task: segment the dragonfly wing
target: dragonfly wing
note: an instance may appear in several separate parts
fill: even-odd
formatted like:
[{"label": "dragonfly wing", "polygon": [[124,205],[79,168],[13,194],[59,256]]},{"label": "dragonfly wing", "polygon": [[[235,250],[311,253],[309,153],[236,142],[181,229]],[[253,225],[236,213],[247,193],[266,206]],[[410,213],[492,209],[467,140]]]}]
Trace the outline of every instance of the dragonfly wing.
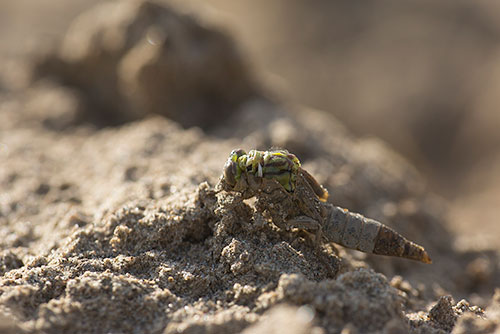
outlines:
[{"label": "dragonfly wing", "polygon": [[328,198],[329,194],[327,190],[321,185],[317,182],[315,178],[308,172],[305,170],[301,168],[300,171],[301,174],[307,182],[310,185],[314,192],[322,202],[326,202]]}]

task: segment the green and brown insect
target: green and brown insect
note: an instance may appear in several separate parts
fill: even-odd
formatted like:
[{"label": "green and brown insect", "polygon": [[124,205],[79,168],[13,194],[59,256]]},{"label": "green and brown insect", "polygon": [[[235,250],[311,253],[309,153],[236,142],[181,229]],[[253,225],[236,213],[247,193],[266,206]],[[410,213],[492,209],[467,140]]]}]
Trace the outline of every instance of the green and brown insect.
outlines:
[{"label": "green and brown insect", "polygon": [[367,253],[400,257],[419,261],[425,263],[431,263],[432,261],[423,247],[407,239],[389,227],[375,220],[367,218],[360,214],[354,213],[326,202],[329,193],[308,172],[303,169],[297,157],[285,150],[276,150],[264,151],[252,150],[247,153],[242,149],[232,151],[225,165],[220,184],[223,190],[241,193],[243,198],[257,197],[257,207],[267,214],[278,227],[285,228],[299,228],[316,234],[331,242]]}]

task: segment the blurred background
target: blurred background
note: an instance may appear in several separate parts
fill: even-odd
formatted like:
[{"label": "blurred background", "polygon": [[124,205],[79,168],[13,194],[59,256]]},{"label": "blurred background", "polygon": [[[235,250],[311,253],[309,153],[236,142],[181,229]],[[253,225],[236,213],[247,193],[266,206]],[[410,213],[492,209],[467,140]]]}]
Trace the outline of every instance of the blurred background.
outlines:
[{"label": "blurred background", "polygon": [[[494,237],[500,233],[497,214],[500,203],[500,113],[497,108],[500,97],[500,3],[491,1],[408,1],[384,0],[373,2],[334,1],[262,0],[177,0],[178,5],[221,26],[233,36],[262,81],[284,101],[306,105],[332,113],[347,125],[352,132],[361,137],[372,136],[379,137],[415,164],[428,181],[431,189],[450,201],[453,227],[471,237],[489,235]],[[0,3],[0,52],[1,56],[16,57],[62,38],[71,21],[80,13],[99,1],[81,0],[65,1],[5,0]]]}]

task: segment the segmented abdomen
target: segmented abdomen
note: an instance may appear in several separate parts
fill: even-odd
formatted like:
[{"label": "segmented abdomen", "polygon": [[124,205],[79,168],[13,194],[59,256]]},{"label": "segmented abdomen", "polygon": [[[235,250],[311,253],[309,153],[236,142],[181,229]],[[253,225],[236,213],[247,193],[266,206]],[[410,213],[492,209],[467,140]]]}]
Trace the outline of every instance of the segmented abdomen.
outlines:
[{"label": "segmented abdomen", "polygon": [[408,240],[397,232],[385,225],[375,220],[367,218],[360,214],[350,212],[346,209],[338,207],[332,205],[328,205],[329,209],[324,225],[323,232],[328,240],[349,248],[356,249],[363,252],[384,255],[401,257],[415,260],[431,264],[431,260],[424,248]]},{"label": "segmented abdomen", "polygon": [[326,222],[324,232],[329,240],[336,243],[352,249],[356,249],[365,252],[372,253],[375,246],[375,243],[381,224],[375,220],[369,219],[359,214],[349,212],[347,209],[339,208],[341,207],[332,206]]}]

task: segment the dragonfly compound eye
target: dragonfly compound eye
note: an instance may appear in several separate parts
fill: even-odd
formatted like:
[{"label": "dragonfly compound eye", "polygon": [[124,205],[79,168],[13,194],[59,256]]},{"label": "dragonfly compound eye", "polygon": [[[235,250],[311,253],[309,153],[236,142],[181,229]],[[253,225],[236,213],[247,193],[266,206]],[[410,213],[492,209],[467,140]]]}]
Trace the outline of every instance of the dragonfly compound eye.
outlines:
[{"label": "dragonfly compound eye", "polygon": [[238,166],[236,162],[229,160],[225,163],[223,173],[225,182],[232,187],[234,187],[235,186],[237,182],[236,178],[237,170]]},{"label": "dragonfly compound eye", "polygon": [[243,149],[238,149],[232,151],[229,157],[224,166],[223,174],[225,183],[231,187],[231,189],[235,187],[241,175],[241,170],[239,166],[239,158],[246,158],[246,153]]}]

